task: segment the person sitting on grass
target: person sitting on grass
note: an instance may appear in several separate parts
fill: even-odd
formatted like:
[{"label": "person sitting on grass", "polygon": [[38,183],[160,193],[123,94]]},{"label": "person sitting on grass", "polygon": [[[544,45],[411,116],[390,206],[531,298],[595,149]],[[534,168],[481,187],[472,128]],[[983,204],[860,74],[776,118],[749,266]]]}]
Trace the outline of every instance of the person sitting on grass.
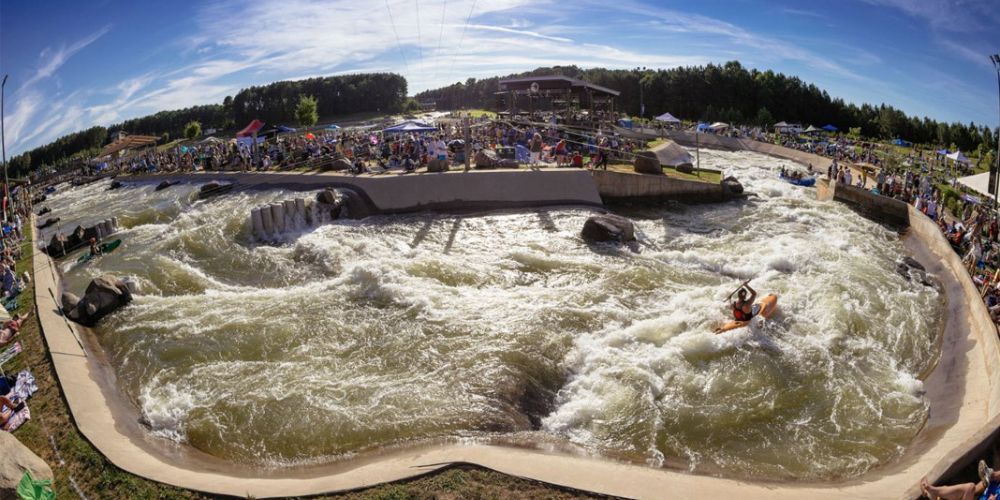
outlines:
[{"label": "person sitting on grass", "polygon": [[989,468],[984,461],[980,460],[978,465],[979,483],[965,483],[954,485],[931,486],[925,477],[920,481],[920,487],[924,495],[931,500],[972,500],[980,498],[987,500],[1000,500],[1000,472],[996,472]]},{"label": "person sitting on grass", "polygon": [[5,322],[0,330],[0,346],[3,346],[10,342],[19,332],[21,326],[26,318],[19,315],[20,314],[15,314],[12,319]]},{"label": "person sitting on grass", "polygon": [[9,399],[3,396],[0,396],[0,429],[6,429],[6,426],[10,418],[23,407],[23,404],[16,404]]}]

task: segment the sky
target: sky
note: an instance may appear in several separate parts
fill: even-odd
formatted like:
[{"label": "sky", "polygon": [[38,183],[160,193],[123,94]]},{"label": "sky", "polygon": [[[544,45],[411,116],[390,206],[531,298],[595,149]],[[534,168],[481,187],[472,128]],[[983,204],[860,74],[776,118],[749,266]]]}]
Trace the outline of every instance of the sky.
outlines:
[{"label": "sky", "polygon": [[998,118],[997,74],[988,56],[1000,51],[1000,0],[822,0],[810,2],[774,0],[572,0],[175,0],[13,1],[0,1],[0,74],[10,75],[5,88],[5,137],[8,157],[93,125],[108,125],[163,110],[218,102],[246,87],[281,80],[373,71],[392,71],[407,77],[410,94],[465,80],[513,73],[550,65],[620,68],[664,68],[739,60],[744,66],[794,75],[850,102],[894,105],[911,115],[997,126]]}]

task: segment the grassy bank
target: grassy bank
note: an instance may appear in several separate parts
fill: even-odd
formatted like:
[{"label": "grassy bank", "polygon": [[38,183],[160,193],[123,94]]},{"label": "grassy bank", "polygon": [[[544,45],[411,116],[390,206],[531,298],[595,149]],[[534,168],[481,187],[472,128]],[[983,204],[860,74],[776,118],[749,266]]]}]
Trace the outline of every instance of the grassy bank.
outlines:
[{"label": "grassy bank", "polygon": [[[124,471],[113,465],[88,442],[76,427],[59,385],[49,353],[43,339],[35,310],[35,293],[50,293],[49,290],[35,290],[32,256],[35,249],[31,236],[34,228],[26,228],[29,234],[22,246],[22,257],[15,266],[19,274],[25,271],[32,275],[32,284],[18,296],[17,314],[33,313],[23,325],[17,338],[23,346],[23,352],[4,366],[5,372],[11,374],[27,368],[34,375],[39,389],[28,402],[33,417],[13,433],[21,442],[49,464],[55,475],[54,487],[58,498],[138,498],[179,499],[204,498],[208,496],[147,480]],[[594,498],[581,493],[572,492],[474,467],[458,467],[413,480],[379,486],[343,495],[329,496],[325,498],[378,499],[393,500],[443,498],[546,498],[551,499]]]}]

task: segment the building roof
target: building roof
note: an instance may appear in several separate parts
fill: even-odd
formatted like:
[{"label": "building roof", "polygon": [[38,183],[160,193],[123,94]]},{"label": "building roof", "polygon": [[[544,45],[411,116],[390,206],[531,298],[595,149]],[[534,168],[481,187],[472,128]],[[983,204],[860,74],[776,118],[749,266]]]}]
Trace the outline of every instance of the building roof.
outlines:
[{"label": "building roof", "polygon": [[153,136],[133,135],[127,135],[105,146],[102,150],[99,156],[103,157],[114,154],[126,149],[135,149],[155,145],[157,138]]},{"label": "building roof", "polygon": [[554,76],[543,76],[519,78],[500,80],[499,85],[501,91],[528,91],[531,87],[533,83],[538,83],[538,90],[563,90],[568,89],[574,92],[580,92],[588,90],[616,97],[620,95],[620,92],[582,80],[559,75]]}]

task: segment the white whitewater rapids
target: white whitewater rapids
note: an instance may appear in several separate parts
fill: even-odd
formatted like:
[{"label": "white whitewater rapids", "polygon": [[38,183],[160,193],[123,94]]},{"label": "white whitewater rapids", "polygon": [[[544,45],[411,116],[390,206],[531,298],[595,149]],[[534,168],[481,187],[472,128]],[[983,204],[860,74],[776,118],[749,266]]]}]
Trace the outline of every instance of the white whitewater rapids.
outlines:
[{"label": "white whitewater rapids", "polygon": [[[280,245],[258,245],[252,237],[248,209],[316,193],[235,193],[195,202],[195,186],[178,185],[156,193],[151,185],[106,192],[107,182],[58,192],[47,203],[66,228],[118,215],[124,242],[119,251],[81,266],[71,257],[63,263],[69,289],[78,292],[100,272],[135,276],[143,291],[131,306],[105,320],[95,333],[108,353],[124,392],[158,435],[237,462],[278,465],[317,462],[373,448],[444,437],[567,445],[656,465],[671,464],[710,474],[724,468],[726,476],[823,479],[855,476],[899,456],[927,418],[918,375],[935,362],[942,299],[934,288],[907,281],[894,271],[904,251],[896,233],[864,219],[839,204],[816,202],[814,191],[778,180],[778,169],[793,165],[755,154],[702,151],[702,163],[735,174],[756,197],[730,204],[629,210],[641,239],[638,251],[587,245],[578,237],[587,209],[549,209],[464,216],[426,214],[336,221],[283,234]],[[766,325],[715,335],[711,331],[729,318],[725,297],[745,278],[762,294],[778,293],[778,312]]]}]

